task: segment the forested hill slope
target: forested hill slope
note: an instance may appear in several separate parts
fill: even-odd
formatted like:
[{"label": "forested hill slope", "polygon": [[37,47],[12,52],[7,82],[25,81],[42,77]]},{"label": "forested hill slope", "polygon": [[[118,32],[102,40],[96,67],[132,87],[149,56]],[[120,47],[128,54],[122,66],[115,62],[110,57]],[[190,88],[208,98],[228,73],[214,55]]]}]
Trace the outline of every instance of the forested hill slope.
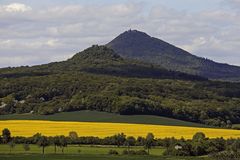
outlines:
[{"label": "forested hill slope", "polygon": [[175,71],[170,71],[161,67],[149,63],[145,63],[134,60],[125,59],[121,57],[117,54],[111,49],[104,46],[93,45],[92,47],[88,48],[83,51],[76,54],[70,59],[66,61],[47,64],[38,66],[7,69],[0,70],[0,77],[4,78],[5,77],[17,77],[35,75],[41,76],[42,75],[46,75],[60,73],[73,72],[77,71],[80,72],[84,72],[96,74],[100,74],[116,76],[130,77],[151,78],[171,79],[194,80],[207,80],[207,79],[199,76],[187,74]]},{"label": "forested hill slope", "polygon": [[142,60],[142,61],[160,65],[165,68],[170,70],[179,71],[191,74],[193,74],[213,79],[236,81],[240,80],[240,67],[224,64],[218,63],[204,58],[198,57],[187,52],[175,46],[161,40],[150,36],[145,33],[138,31],[134,30],[130,30],[121,34],[109,43],[105,45],[113,49],[120,55],[124,57],[132,58]]},{"label": "forested hill slope", "polygon": [[178,72],[169,71],[160,67],[146,63],[142,63],[136,60],[125,59],[118,55],[111,49],[104,46],[97,46],[95,45],[77,54],[70,59],[65,61],[30,67],[21,67],[0,69],[0,114],[24,113],[43,114],[43,115],[61,112],[84,110],[93,110],[117,113],[126,115],[139,114],[146,114],[162,116],[217,126],[229,127],[233,123],[240,123],[240,112],[239,108],[240,100],[240,83],[235,83],[210,81],[198,76],[194,76]]}]

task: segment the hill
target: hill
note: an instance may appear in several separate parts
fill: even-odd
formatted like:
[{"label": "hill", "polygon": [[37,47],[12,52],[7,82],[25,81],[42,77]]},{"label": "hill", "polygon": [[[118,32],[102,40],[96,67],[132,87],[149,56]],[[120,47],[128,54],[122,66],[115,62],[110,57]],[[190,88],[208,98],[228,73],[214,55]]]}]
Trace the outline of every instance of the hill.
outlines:
[{"label": "hill", "polygon": [[240,83],[220,82],[210,81],[201,77],[173,71],[169,71],[156,65],[145,63],[141,63],[140,61],[123,58],[110,49],[105,46],[96,46],[96,45],[78,53],[70,59],[65,61],[30,67],[5,68],[0,70],[0,114],[27,113],[46,115],[63,112],[86,110],[92,110],[116,113],[124,115],[153,115],[162,116],[210,125],[226,127],[230,127],[232,123],[240,123],[240,113],[239,109],[240,99]]},{"label": "hill", "polygon": [[148,115],[121,115],[112,113],[93,111],[77,111],[75,112],[66,112],[58,113],[51,115],[46,115],[24,114],[20,114],[2,115],[0,116],[0,120],[42,120],[61,121],[65,121],[86,122],[103,122],[118,123],[122,123],[143,124],[163,125],[170,126],[182,126],[195,127],[208,128],[209,126],[196,123],[189,122],[165,117]]},{"label": "hill", "polygon": [[10,69],[7,68],[0,70],[0,78],[14,78],[28,76],[41,76],[54,74],[61,73],[67,73],[75,71],[88,73],[109,75],[114,76],[132,77],[149,78],[173,79],[194,80],[206,80],[205,78],[201,77],[174,71],[170,71],[158,66],[147,63],[143,63],[135,60],[125,59],[116,54],[113,50],[104,46],[93,45],[92,47],[88,48],[83,51],[76,54],[70,59],[66,61],[54,63],[47,64],[38,66],[14,68]]},{"label": "hill", "polygon": [[113,49],[120,55],[124,57],[137,59],[142,61],[160,65],[161,66],[170,70],[179,71],[187,73],[201,76],[212,79],[224,80],[235,81],[240,81],[240,67],[215,62],[211,60],[195,56],[184,50],[166,42],[156,38],[150,36],[145,33],[135,30],[130,30],[121,34],[105,46],[107,46]]}]

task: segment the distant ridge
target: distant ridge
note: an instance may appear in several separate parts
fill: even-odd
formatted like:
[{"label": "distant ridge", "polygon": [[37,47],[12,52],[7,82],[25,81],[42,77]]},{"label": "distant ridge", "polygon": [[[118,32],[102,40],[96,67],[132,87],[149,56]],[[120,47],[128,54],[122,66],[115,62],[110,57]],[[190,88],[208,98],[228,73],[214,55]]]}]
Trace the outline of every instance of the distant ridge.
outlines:
[{"label": "distant ridge", "polygon": [[135,30],[129,30],[121,34],[106,45],[111,48],[117,53],[122,56],[125,57],[137,59],[142,61],[160,65],[165,68],[170,70],[179,71],[187,73],[201,76],[212,79],[224,80],[233,81],[240,81],[240,67],[226,64],[219,63],[203,58],[195,56],[184,50],[173,45],[156,38],[150,36],[143,32]]},{"label": "distant ridge", "polygon": [[197,75],[193,75],[184,73],[177,71],[170,71],[157,65],[155,65],[148,63],[138,62],[140,61],[124,58],[116,54],[114,50],[105,46],[94,45],[76,54],[71,58],[65,61],[60,62],[56,62],[42,65],[30,67],[23,67],[12,69],[0,69],[0,78],[16,78],[28,76],[41,76],[54,74],[58,73],[75,72],[82,72],[96,74],[108,75],[122,77],[150,78],[159,79],[173,79],[197,81],[204,81],[208,79]]}]

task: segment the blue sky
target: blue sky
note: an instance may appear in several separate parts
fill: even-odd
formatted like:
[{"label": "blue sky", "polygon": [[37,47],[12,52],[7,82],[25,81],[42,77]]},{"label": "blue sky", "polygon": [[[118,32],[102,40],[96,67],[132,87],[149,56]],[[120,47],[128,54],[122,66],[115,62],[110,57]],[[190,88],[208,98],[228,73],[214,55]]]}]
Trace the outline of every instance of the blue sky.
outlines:
[{"label": "blue sky", "polygon": [[192,53],[199,56],[204,57],[220,62],[232,64],[240,66],[240,55],[239,51],[240,41],[240,0],[211,0],[207,1],[199,0],[43,0],[39,1],[33,0],[0,0],[0,67],[41,64],[56,61],[60,61],[69,58],[74,54],[94,44],[105,44],[121,33],[131,28],[140,30],[160,39],[167,41]]}]

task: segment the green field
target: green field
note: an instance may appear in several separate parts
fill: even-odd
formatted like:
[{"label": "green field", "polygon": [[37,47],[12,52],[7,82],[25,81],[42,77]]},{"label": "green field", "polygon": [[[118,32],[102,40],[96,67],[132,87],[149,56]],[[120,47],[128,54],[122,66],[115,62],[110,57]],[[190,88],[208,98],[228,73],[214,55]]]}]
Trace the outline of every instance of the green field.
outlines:
[{"label": "green field", "polygon": [[[57,150],[57,154],[54,154],[54,148],[53,146],[47,147],[45,151],[46,151],[44,157],[41,153],[42,149],[35,145],[30,145],[30,151],[25,152],[22,145],[17,145],[12,149],[10,154],[10,149],[8,145],[0,145],[0,160],[6,160],[4,159],[11,160],[38,160],[42,159],[49,160],[57,160],[61,159],[68,160],[107,160],[105,159],[112,160],[166,160],[193,160],[191,159],[198,160],[210,160],[209,158],[205,157],[206,158],[190,157],[185,158],[177,157],[166,157],[162,156],[164,149],[165,148],[154,148],[150,150],[150,156],[127,156],[121,155],[123,150],[127,148],[124,147],[106,146],[89,146],[85,145],[81,146],[72,145],[65,148],[64,153],[63,155],[58,147]],[[114,155],[108,155],[108,151],[111,149],[118,151],[120,155],[112,156]],[[144,148],[140,147],[132,147],[131,149],[136,150],[140,150]]]},{"label": "green field", "polygon": [[[80,154],[87,155],[91,154],[98,155],[107,155],[109,150],[115,150],[119,152],[120,155],[123,151],[124,150],[128,148],[124,147],[108,146],[98,146],[80,145],[82,146],[74,145],[70,145],[64,149],[64,153],[67,154]],[[41,154],[43,150],[36,145],[30,145],[30,151],[26,152],[25,150],[24,152],[23,145],[18,144],[20,145],[16,145],[12,150],[11,153],[18,154]],[[154,148],[150,150],[150,154],[154,156],[160,156],[163,154],[164,150],[164,148],[158,147],[159,148]],[[10,154],[10,149],[9,145],[0,145],[0,154]],[[53,154],[54,152],[54,146],[48,146],[50,147],[46,147],[45,152],[47,154]],[[141,150],[144,148],[142,147],[131,147],[131,149],[136,150]],[[57,148],[57,153],[60,154],[61,154],[61,149],[59,148]]]},{"label": "green field", "polygon": [[0,159],[7,160],[43,160],[41,159],[48,160],[212,160],[208,158],[188,157],[172,157],[154,156],[120,156],[102,155],[54,155],[54,154],[42,156],[43,155],[30,154],[24,155],[20,155],[16,154],[18,155],[0,155]]},{"label": "green field", "polygon": [[44,155],[46,156],[38,155],[0,155],[0,159],[3,160],[43,160],[212,160],[208,158],[189,157],[172,157],[154,156],[119,156],[101,155]]},{"label": "green field", "polygon": [[102,122],[123,123],[127,123],[146,124],[164,125],[173,126],[182,126],[197,127],[201,127],[208,128],[210,127],[202,124],[201,124],[184,121],[164,117],[147,115],[122,115],[110,113],[93,111],[80,111],[78,112],[69,112],[57,113],[53,115],[44,115],[24,114],[20,114],[2,115],[0,116],[0,120],[42,120],[63,121],[69,121],[90,122]]}]

